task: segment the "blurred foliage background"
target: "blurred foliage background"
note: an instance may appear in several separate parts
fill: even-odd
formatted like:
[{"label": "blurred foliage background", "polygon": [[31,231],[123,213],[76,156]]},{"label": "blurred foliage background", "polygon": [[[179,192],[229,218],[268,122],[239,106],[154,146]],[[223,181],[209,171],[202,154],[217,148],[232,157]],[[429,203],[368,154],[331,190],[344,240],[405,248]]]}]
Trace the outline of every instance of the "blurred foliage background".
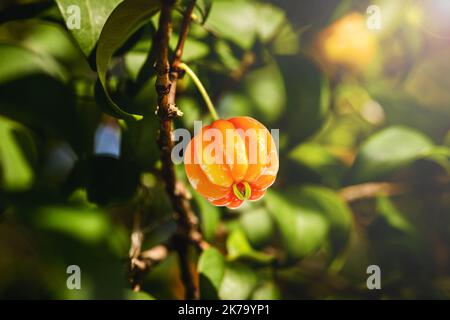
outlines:
[{"label": "blurred foliage background", "polygon": [[[222,118],[245,115],[253,116],[270,128],[280,128],[280,172],[276,183],[263,200],[234,211],[213,207],[193,193],[193,203],[206,240],[214,246],[200,255],[192,249],[192,267],[199,275],[202,298],[239,299],[373,299],[450,298],[450,6],[447,0],[321,0],[287,1],[199,0],[183,58],[196,71],[210,93]],[[113,43],[109,53],[99,49],[112,43],[109,35],[118,34],[127,27],[112,20],[106,33],[100,31],[118,4],[132,0],[3,0],[0,4],[0,298],[101,299],[178,299],[183,297],[176,255],[172,254],[144,275],[141,294],[131,292],[128,277],[130,238],[136,213],[141,212],[145,250],[168,240],[176,230],[169,202],[161,184],[159,154],[156,142],[158,120],[154,113],[156,102],[152,48],[158,14],[140,19],[128,32],[124,43]],[[211,121],[193,83],[186,77],[179,82],[177,103],[184,113],[175,125],[193,130],[193,120]],[[108,111],[108,98],[128,112],[145,115],[142,121],[119,122],[102,111]],[[68,290],[66,267],[73,264],[81,266],[83,290]],[[381,267],[382,290],[367,290],[367,266],[376,264]],[[369,4],[381,8],[381,29],[372,31],[367,25]],[[81,7],[81,29],[69,30],[70,4]],[[174,32],[171,43],[174,48],[185,2],[180,0],[174,13]],[[185,180],[183,166],[177,165],[177,174]],[[141,1],[134,1],[138,12],[144,12]],[[105,92],[98,80],[103,77]]]}]

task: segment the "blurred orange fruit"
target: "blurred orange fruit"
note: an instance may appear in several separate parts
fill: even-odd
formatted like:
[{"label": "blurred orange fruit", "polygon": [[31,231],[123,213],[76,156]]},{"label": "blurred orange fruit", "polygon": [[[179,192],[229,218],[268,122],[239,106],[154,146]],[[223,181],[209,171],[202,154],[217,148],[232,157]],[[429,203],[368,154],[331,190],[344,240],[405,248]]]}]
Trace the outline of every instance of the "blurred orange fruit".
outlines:
[{"label": "blurred orange fruit", "polygon": [[378,43],[375,34],[369,30],[366,25],[366,21],[364,16],[356,12],[352,12],[333,23],[317,35],[314,47],[319,59],[329,73],[334,73],[336,69],[343,68],[353,71],[361,71],[369,66],[372,61],[376,56]]}]

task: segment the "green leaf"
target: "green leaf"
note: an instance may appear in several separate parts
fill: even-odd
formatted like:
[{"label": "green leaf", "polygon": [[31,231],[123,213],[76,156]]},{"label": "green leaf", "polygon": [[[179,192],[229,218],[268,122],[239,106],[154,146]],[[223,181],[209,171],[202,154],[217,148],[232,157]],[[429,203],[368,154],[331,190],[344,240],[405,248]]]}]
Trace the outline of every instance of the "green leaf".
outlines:
[{"label": "green leaf", "polygon": [[32,144],[31,137],[25,131],[23,127],[16,123],[0,116],[0,185],[2,189],[9,191],[22,191],[30,188],[34,180],[34,172],[23,146],[19,142],[17,139],[17,133],[27,134],[25,136]]},{"label": "green leaf", "polygon": [[444,138],[443,145],[447,147],[448,148],[450,148],[450,130],[448,130]]},{"label": "green leaf", "polygon": [[279,8],[269,3],[258,3],[257,8],[257,14],[258,18],[257,23],[257,34],[260,40],[264,43],[268,43],[272,47],[270,51],[280,55],[291,54],[297,54],[299,51],[299,34],[293,30],[293,28],[286,16],[285,12]]},{"label": "green leaf", "polygon": [[218,298],[218,294],[225,272],[225,260],[223,256],[217,249],[213,248],[209,248],[202,253],[199,259],[198,264],[198,269],[200,281],[200,287],[201,297],[204,299],[214,299]]},{"label": "green leaf", "polygon": [[196,6],[195,7],[196,9],[199,13],[201,17],[201,19],[200,23],[203,24],[205,23],[210,13],[212,5],[212,0],[200,0],[196,2]]},{"label": "green leaf", "polygon": [[259,114],[267,121],[273,121],[279,118],[283,113],[286,101],[286,92],[282,75],[276,63],[270,63],[270,64],[262,68],[257,69],[248,74],[245,78],[244,83],[245,88],[248,95],[253,102],[253,106],[257,109]]},{"label": "green leaf", "polygon": [[270,281],[265,281],[256,288],[252,294],[251,299],[254,300],[277,300],[281,299],[281,294],[280,290],[275,283],[276,282]]},{"label": "green leaf", "polygon": [[214,0],[208,20],[206,23],[207,26],[215,31],[219,36],[231,41],[244,49],[250,49],[256,39],[257,13],[256,7],[252,2],[239,0]]},{"label": "green leaf", "polygon": [[4,44],[0,44],[0,56],[9,63],[4,64],[0,70],[0,114],[19,122],[31,129],[39,129],[44,133],[59,139],[63,138],[71,142],[74,147],[79,141],[79,120],[76,109],[73,92],[65,83],[63,73],[60,67],[51,57],[41,54],[37,54],[30,50],[17,46]]},{"label": "green leaf", "polygon": [[238,262],[226,262],[222,254],[216,248],[211,248],[204,251],[201,255],[198,264],[198,270],[200,278],[200,290],[202,299],[248,299],[258,282],[256,274],[250,267]]},{"label": "green leaf", "polygon": [[239,68],[240,64],[240,60],[236,57],[229,43],[224,40],[220,39],[218,39],[214,47],[215,53],[217,56],[218,60],[226,69],[230,71]]},{"label": "green leaf", "polygon": [[324,187],[312,185],[309,185],[291,189],[286,192],[286,195],[294,202],[302,208],[316,212],[322,216],[325,217],[329,225],[328,234],[328,245],[331,250],[332,257],[338,254],[344,249],[348,242],[352,226],[352,214],[350,209],[340,197],[337,193],[332,190]]},{"label": "green leaf", "polygon": [[326,218],[314,211],[302,208],[295,203],[290,199],[273,191],[266,194],[265,200],[268,208],[280,231],[281,239],[282,244],[288,256],[288,260],[295,259],[301,259],[314,253],[321,248],[327,239],[328,225]]},{"label": "green leaf", "polygon": [[111,230],[111,226],[109,221],[103,212],[98,211],[94,209],[81,208],[58,206],[48,206],[44,207],[40,207],[33,215],[33,218],[37,226],[43,229],[63,234],[83,241],[87,243],[97,243],[105,239],[109,236]]},{"label": "green leaf", "polygon": [[221,118],[229,118],[237,116],[245,116],[252,115],[254,111],[252,109],[252,101],[246,96],[242,94],[236,93],[228,93],[220,100],[219,107],[219,114]]},{"label": "green leaf", "polygon": [[[77,42],[84,54],[89,57],[94,49],[100,36],[101,31],[106,21],[113,10],[122,0],[55,0],[68,28]],[[79,8],[80,20],[79,28],[74,24],[74,20],[76,18],[77,11],[71,8],[75,8]]]},{"label": "green leaf", "polygon": [[315,186],[306,186],[304,187],[288,189],[281,195],[273,191],[269,192],[266,196],[266,205],[277,224],[281,234],[281,238],[283,246],[288,254],[288,258],[299,259],[306,257],[314,253],[321,248],[329,248],[330,258],[333,258],[340,253],[347,244],[352,224],[352,218],[350,210],[334,191],[323,187]]},{"label": "green leaf", "polygon": [[345,169],[344,165],[341,160],[331,153],[331,152],[327,147],[313,142],[301,144],[293,149],[288,155],[288,158],[294,162],[309,169],[321,177],[322,181],[332,186],[339,186],[342,177]]},{"label": "green leaf", "polygon": [[245,265],[240,263],[232,262],[227,264],[220,289],[219,294],[220,299],[225,300],[241,300],[248,299],[256,286],[258,281],[257,275],[252,269]]},{"label": "green leaf", "polygon": [[177,98],[177,103],[181,108],[183,111],[183,115],[184,116],[179,119],[182,123],[181,122],[181,126],[189,130],[193,129],[194,125],[194,121],[201,119],[201,115],[200,111],[198,107],[198,101],[193,98],[186,96],[182,97]]},{"label": "green leaf", "polygon": [[2,43],[0,43],[0,54],[8,63],[4,63],[0,72],[0,84],[2,84],[16,80],[26,76],[33,75],[37,73],[43,73],[60,80],[64,80],[64,76],[61,69],[59,67],[50,57],[43,55],[39,55],[35,54],[31,51],[19,46]]},{"label": "green leaf", "polygon": [[126,300],[155,300],[155,298],[149,294],[143,291],[135,292],[131,290],[126,290],[124,295]]},{"label": "green leaf", "polygon": [[264,41],[269,40],[276,34],[273,33],[277,32],[282,23],[287,23],[285,15],[283,11],[279,8],[271,4],[265,3],[261,3],[258,7],[258,18],[259,16],[257,27],[258,36]]},{"label": "green leaf", "polygon": [[432,141],[427,137],[416,130],[400,126],[393,126],[380,131],[368,138],[361,146],[350,173],[350,183],[359,183],[382,178],[388,174],[414,161],[427,155],[433,147]]},{"label": "green leaf", "polygon": [[278,63],[285,82],[287,98],[287,112],[283,118],[282,127],[289,134],[289,146],[297,145],[320,129],[324,123],[329,110],[330,100],[330,91],[329,84],[325,75],[315,62],[309,57],[304,54],[290,56],[281,56],[275,57]]},{"label": "green leaf", "polygon": [[[83,68],[87,71],[88,66],[79,49],[65,29],[65,28],[56,23],[35,19],[17,20],[3,23],[0,28],[0,42],[15,44],[19,44],[24,47],[29,49],[38,56],[45,57],[51,57],[67,66],[78,68],[77,70]],[[20,38],[16,37],[20,32]]]},{"label": "green leaf", "polygon": [[406,219],[389,198],[384,196],[379,196],[376,201],[377,211],[386,221],[389,225],[398,230],[400,230],[406,233],[411,234],[415,232],[413,225]]},{"label": "green leaf", "polygon": [[113,101],[107,90],[107,81],[106,77],[108,70],[109,63],[115,51],[121,47],[125,42],[142,24],[150,19],[158,10],[160,6],[160,2],[155,0],[128,0],[119,4],[115,10],[111,14],[105,24],[99,38],[96,56],[96,62],[99,79],[107,99],[110,108],[104,111],[113,116],[121,119],[136,120],[142,119],[142,115],[136,115],[125,112]]},{"label": "green leaf", "polygon": [[269,264],[273,261],[273,257],[265,253],[254,250],[249,243],[246,237],[244,232],[240,228],[233,230],[227,239],[227,244],[228,258],[231,260],[236,260],[247,261],[256,264],[261,265],[265,265]]},{"label": "green leaf", "polygon": [[[209,47],[206,43],[188,37],[185,42],[185,46],[183,52],[183,61],[187,62],[199,60],[203,58],[208,55],[209,51]],[[175,35],[170,38],[170,47],[175,48],[178,41],[178,35]]]},{"label": "green leaf", "polygon": [[241,214],[239,219],[241,227],[249,241],[253,246],[257,248],[265,245],[273,239],[274,233],[274,227],[272,219],[269,213],[263,208],[252,210],[251,211],[247,210]]},{"label": "green leaf", "polygon": [[[159,128],[159,123],[158,118],[154,115],[154,111],[149,108],[145,108],[143,113],[144,117],[141,121],[128,122],[127,126],[127,130],[124,130],[123,135],[122,149],[124,153],[129,155],[134,161],[137,166],[142,170],[151,170],[159,159],[160,153],[158,146],[155,142],[155,137],[157,136]],[[146,106],[151,105],[152,101],[157,101],[151,96],[146,96],[144,97],[137,97],[137,99],[145,101]],[[152,84],[150,90],[145,90],[145,92],[154,92],[154,87]]]},{"label": "green leaf", "polygon": [[196,193],[194,193],[194,197],[199,207],[199,211],[201,218],[201,228],[203,235],[206,240],[210,242],[214,241],[216,233],[217,226],[220,220],[220,212],[217,207],[213,206],[202,197]]}]

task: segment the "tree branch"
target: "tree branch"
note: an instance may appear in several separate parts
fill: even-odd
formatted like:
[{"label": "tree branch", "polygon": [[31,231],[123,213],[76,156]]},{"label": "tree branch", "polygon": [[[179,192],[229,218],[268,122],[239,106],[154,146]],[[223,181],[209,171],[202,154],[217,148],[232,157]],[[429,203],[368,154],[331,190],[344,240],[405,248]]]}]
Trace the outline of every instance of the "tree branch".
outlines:
[{"label": "tree branch", "polygon": [[203,243],[202,236],[198,229],[198,220],[191,208],[189,200],[191,196],[182,183],[177,181],[171,155],[174,143],[172,139],[172,119],[182,114],[175,104],[178,75],[175,64],[180,62],[189,25],[195,1],[190,2],[185,14],[173,64],[171,69],[168,58],[169,48],[169,39],[172,27],[171,14],[174,4],[173,0],[163,0],[158,30],[156,36],[156,70],[157,74],[156,87],[158,98],[157,114],[160,119],[160,126],[158,142],[161,151],[162,169],[162,175],[165,182],[165,187],[172,204],[178,224],[178,229],[172,240],[172,245],[179,255],[180,269],[183,283],[185,287],[185,299],[199,299],[197,276],[191,268],[189,257],[189,245],[192,241],[197,244]]},{"label": "tree branch", "polygon": [[[130,279],[133,291],[140,291],[141,281],[142,276],[152,267],[163,261],[167,258],[170,251],[170,248],[162,244],[163,245],[158,245],[148,250],[142,252],[130,251]],[[133,235],[132,240],[133,242]]]},{"label": "tree branch", "polygon": [[176,49],[175,50],[175,55],[172,64],[173,67],[177,67],[177,66],[181,61],[182,56],[185,44],[189,30],[189,27],[192,20],[192,14],[195,7],[196,1],[197,0],[191,0],[189,3],[183,16],[183,20],[181,25],[181,29]]},{"label": "tree branch", "polygon": [[343,199],[347,202],[353,202],[357,200],[374,198],[380,195],[387,195],[391,196],[405,193],[409,191],[409,188],[405,184],[389,182],[370,182],[346,187],[340,190],[340,194]]}]

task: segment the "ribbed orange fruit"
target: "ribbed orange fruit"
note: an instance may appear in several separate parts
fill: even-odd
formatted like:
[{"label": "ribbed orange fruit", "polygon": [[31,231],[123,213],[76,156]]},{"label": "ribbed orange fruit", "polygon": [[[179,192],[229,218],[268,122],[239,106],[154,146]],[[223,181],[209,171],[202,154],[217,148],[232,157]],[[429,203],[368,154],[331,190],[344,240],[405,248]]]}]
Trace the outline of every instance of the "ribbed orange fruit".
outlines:
[{"label": "ribbed orange fruit", "polygon": [[246,200],[255,201],[260,199],[264,196],[266,189],[274,183],[278,170],[279,165],[277,149],[272,136],[264,125],[250,117],[237,117],[226,120],[216,120],[211,125],[203,127],[199,133],[190,141],[185,151],[184,158],[185,170],[190,183],[194,189],[212,204],[218,206],[225,206],[229,208],[238,208]]}]

